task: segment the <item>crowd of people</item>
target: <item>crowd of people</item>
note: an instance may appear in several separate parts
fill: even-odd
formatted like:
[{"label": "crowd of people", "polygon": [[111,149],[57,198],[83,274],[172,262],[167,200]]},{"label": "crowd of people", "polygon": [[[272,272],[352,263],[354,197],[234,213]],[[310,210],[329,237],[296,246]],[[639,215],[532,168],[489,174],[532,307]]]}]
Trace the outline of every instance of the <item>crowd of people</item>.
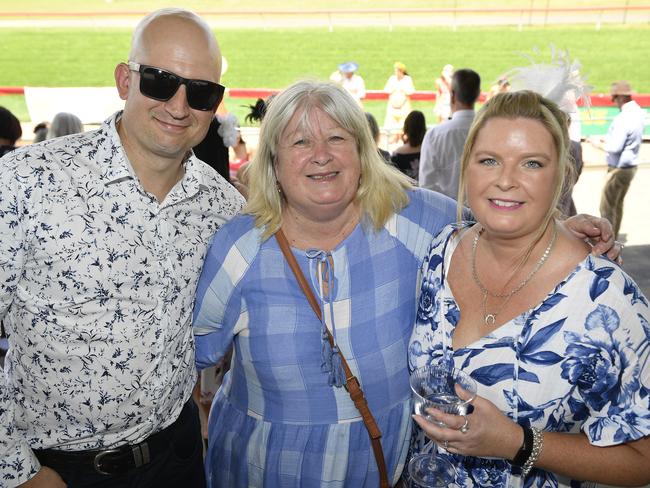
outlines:
[{"label": "crowd of people", "polygon": [[[79,133],[84,131],[84,125],[80,119],[74,114],[65,112],[60,112],[55,115],[50,123],[46,122],[40,122],[34,126],[32,142],[37,143],[45,140],[72,134]],[[4,107],[0,107],[0,156],[1,156],[15,149],[17,142],[21,139],[23,132],[20,122],[16,116]]]},{"label": "crowd of people", "polygon": [[[127,59],[115,66],[115,84],[125,106],[95,130],[61,136],[16,148],[21,124],[1,110],[0,142],[7,153],[0,162],[0,313],[10,341],[0,395],[0,478],[2,485],[32,487],[385,487],[409,485],[408,459],[416,453],[433,450],[453,463],[455,486],[580,486],[582,481],[637,486],[650,483],[650,361],[648,300],[617,262],[620,250],[609,220],[582,215],[565,219],[558,209],[571,186],[570,117],[550,95],[525,88],[497,94],[475,113],[481,78],[473,69],[456,69],[448,79],[450,119],[427,131],[424,114],[406,108],[413,87],[405,65],[397,62],[385,90],[390,93],[388,115],[404,128],[403,145],[386,157],[377,148],[378,125],[344,86],[333,82],[299,81],[253,107],[260,124],[259,143],[251,161],[243,161],[237,176],[242,192],[228,182],[227,147],[239,147],[241,158],[249,159],[235,121],[217,113],[226,88],[220,84],[223,56],[206,20],[185,9],[165,8],[148,14],[136,25]],[[420,366],[446,364],[469,373],[479,386],[471,409],[458,416],[431,409],[414,416],[409,378]],[[616,169],[633,165],[638,146],[617,148],[613,138],[637,130],[629,85],[617,83],[611,91],[623,114],[604,144]],[[211,402],[205,454],[196,391],[198,373],[216,365],[227,371]],[[451,170],[445,185],[453,195],[416,185],[433,153]],[[346,62],[338,68],[343,82],[357,66]],[[208,133],[211,145],[200,152]]]}]

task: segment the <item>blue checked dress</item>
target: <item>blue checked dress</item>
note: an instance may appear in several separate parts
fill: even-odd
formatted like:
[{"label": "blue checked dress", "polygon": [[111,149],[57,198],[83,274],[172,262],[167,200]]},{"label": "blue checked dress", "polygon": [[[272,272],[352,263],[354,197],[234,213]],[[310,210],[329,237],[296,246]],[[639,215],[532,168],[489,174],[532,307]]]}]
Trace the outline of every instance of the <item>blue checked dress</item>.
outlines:
[{"label": "blue checked dress", "polygon": [[[298,285],[273,236],[260,244],[261,230],[255,227],[251,216],[243,215],[232,220],[217,233],[210,247],[198,287],[194,316],[198,368],[215,364],[231,344],[235,344],[232,366],[215,398],[209,420],[209,448],[205,459],[209,487],[378,487],[378,472],[366,429],[345,388],[328,386],[328,373],[321,370],[321,325]],[[302,271],[322,303],[325,319],[353,373],[357,376],[383,435],[382,443],[390,478],[395,483],[403,469],[411,430],[407,348],[415,317],[419,267],[433,236],[454,218],[455,201],[427,190],[410,191],[410,204],[377,232],[360,225],[331,253],[333,278],[330,282],[330,293],[325,298],[319,285],[317,253],[293,250]]]},{"label": "blue checked dress", "polygon": [[[477,382],[479,395],[491,401],[514,421],[548,431],[575,433],[582,431],[593,445],[607,447],[650,436],[650,312],[647,300],[633,281],[615,264],[604,258],[589,255],[536,306],[464,348],[452,350],[452,336],[461,314],[446,280],[447,270],[457,243],[452,225],[434,239],[423,267],[423,277],[417,320],[409,350],[409,360],[411,369],[448,360],[470,374]],[[438,455],[450,458],[457,468],[456,484],[449,488],[496,487],[523,488],[594,486],[546,471],[534,468],[524,481],[506,460],[456,456],[438,447]],[[415,449],[427,451],[431,447],[418,428],[414,441]]]}]

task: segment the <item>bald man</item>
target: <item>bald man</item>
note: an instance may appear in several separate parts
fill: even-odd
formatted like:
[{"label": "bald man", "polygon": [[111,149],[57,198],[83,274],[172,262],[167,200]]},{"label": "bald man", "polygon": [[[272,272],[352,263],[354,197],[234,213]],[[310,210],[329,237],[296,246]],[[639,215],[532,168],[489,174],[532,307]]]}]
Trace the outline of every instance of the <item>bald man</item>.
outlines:
[{"label": "bald man", "polygon": [[221,53],[210,27],[197,15],[181,9],[163,9],[146,16],[134,31],[129,59],[115,67],[116,88],[126,105],[96,131],[69,136],[22,148],[0,160],[0,317],[4,320],[10,344],[0,391],[0,485],[34,487],[138,486],[165,487],[203,487],[202,444],[196,408],[190,398],[196,375],[190,322],[195,288],[210,236],[244,205],[239,193],[190,151],[204,137],[225,89],[219,84]]}]

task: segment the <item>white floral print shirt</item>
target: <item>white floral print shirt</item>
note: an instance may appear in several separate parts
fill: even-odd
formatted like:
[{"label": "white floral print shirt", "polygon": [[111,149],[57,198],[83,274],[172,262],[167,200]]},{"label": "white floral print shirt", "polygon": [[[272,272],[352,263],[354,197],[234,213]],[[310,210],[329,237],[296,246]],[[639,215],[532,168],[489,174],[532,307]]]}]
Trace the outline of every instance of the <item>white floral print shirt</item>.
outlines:
[{"label": "white floral print shirt", "polygon": [[216,230],[243,207],[243,199],[231,185],[191,154],[185,161],[185,174],[161,203],[142,188],[123,150],[116,128],[119,112],[94,131],[51,140],[14,151],[0,160],[0,316],[9,335],[10,346],[0,390],[0,486],[15,485],[28,480],[41,467],[30,449],[54,448],[68,450],[96,449],[138,442],[173,422],[190,395],[196,379],[193,336],[190,326],[195,289],[208,243]]}]

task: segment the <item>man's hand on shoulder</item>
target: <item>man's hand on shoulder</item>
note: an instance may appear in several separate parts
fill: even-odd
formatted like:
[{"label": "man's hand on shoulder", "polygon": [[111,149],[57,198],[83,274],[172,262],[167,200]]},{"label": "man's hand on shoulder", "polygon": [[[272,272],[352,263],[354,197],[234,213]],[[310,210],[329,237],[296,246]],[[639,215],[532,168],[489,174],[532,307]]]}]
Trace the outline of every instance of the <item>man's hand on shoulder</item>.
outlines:
[{"label": "man's hand on shoulder", "polygon": [[66,488],[67,484],[63,480],[56,471],[43,465],[35,476],[23,484],[19,485],[19,488]]},{"label": "man's hand on shoulder", "polygon": [[564,222],[566,226],[577,238],[589,240],[592,246],[592,254],[597,255],[606,254],[608,258],[622,265],[622,260],[620,256],[622,249],[622,244],[614,240],[614,235],[612,226],[609,220],[585,214],[579,214],[566,219]]}]

